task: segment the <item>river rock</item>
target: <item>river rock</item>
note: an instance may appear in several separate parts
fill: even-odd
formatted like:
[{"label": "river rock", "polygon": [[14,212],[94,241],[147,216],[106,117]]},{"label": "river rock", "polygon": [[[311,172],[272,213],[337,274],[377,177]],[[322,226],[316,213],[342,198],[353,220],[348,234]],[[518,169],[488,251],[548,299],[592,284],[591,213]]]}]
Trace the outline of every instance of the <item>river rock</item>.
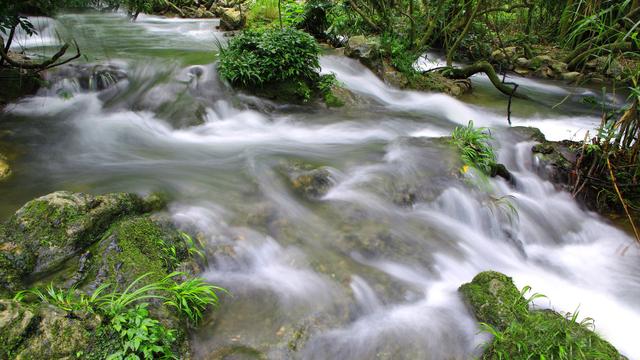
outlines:
[{"label": "river rock", "polygon": [[578,80],[582,75],[580,72],[566,72],[561,74],[561,79],[572,83]]},{"label": "river rock", "polygon": [[530,60],[526,58],[522,57],[518,57],[515,62],[516,66],[524,68],[528,68],[530,65]]},{"label": "river rock", "polygon": [[465,301],[471,308],[478,321],[491,324],[500,329],[506,328],[511,322],[516,321],[526,315],[527,309],[524,299],[513,283],[511,278],[503,274],[492,271],[488,271],[477,274],[470,283],[464,284],[458,289]]},{"label": "river rock", "polygon": [[501,49],[494,50],[491,55],[491,58],[495,61],[499,62],[503,61],[507,61],[513,58],[517,55],[517,49],[514,45],[510,47],[506,47]]},{"label": "river rock", "polygon": [[528,68],[524,67],[516,67],[514,70],[515,73],[522,76],[526,76],[530,74],[530,70]]},{"label": "river rock", "polygon": [[152,210],[157,204],[147,202],[135,194],[115,193],[97,196],[87,194],[59,191],[30,201],[21,208],[4,224],[0,226],[0,288],[17,289],[27,277],[47,272],[74,256],[98,240],[104,231],[117,219],[126,215],[137,214]]},{"label": "river rock", "polygon": [[10,167],[5,156],[1,154],[0,155],[0,181],[2,181],[6,179],[10,176],[12,172]]},{"label": "river rock", "polygon": [[246,20],[246,15],[237,9],[233,8],[224,8],[220,16],[220,28],[225,31],[231,31],[238,30],[244,27]]},{"label": "river rock", "polygon": [[21,304],[13,300],[0,300],[0,358],[25,359],[70,359],[75,358],[80,354],[87,353],[95,344],[94,333],[102,321],[98,315],[86,314],[81,318],[77,317],[70,317],[67,313],[52,306],[42,305],[34,307]]},{"label": "river rock", "polygon": [[308,199],[317,199],[325,195],[329,190],[333,182],[330,171],[325,167],[317,166],[299,161],[292,161],[282,166],[283,171],[287,178],[293,190]]},{"label": "river rock", "polygon": [[623,73],[623,68],[619,61],[615,59],[611,59],[607,56],[599,56],[585,63],[585,67],[590,70],[615,78],[619,77]]},{"label": "river rock", "polygon": [[124,218],[113,224],[105,234],[95,248],[90,249],[92,262],[82,270],[83,263],[79,262],[77,268],[79,272],[83,272],[87,275],[79,281],[80,285],[87,283],[89,289],[94,289],[104,283],[109,283],[118,288],[123,288],[137,278],[148,272],[153,272],[142,283],[158,280],[179,268],[189,269],[192,274],[198,265],[190,264],[181,266],[183,262],[191,260],[189,250],[179,232],[167,217],[160,215],[138,215]]},{"label": "river rock", "polygon": [[[479,322],[488,324],[501,334],[500,339],[494,339],[484,351],[482,359],[525,359],[533,353],[548,359],[559,357],[562,352],[561,348],[581,347],[588,348],[590,354],[598,354],[598,357],[585,357],[596,359],[626,359],[610,344],[588,328],[580,323],[569,319],[563,315],[551,310],[529,310],[529,303],[523,296],[523,292],[519,291],[513,283],[512,279],[504,274],[493,271],[480,272],[470,283],[463,284],[459,289],[463,299],[470,308]],[[540,339],[549,337],[554,346],[550,346],[546,343],[541,343]],[[522,331],[516,329],[527,329]]]},{"label": "river rock", "polygon": [[529,64],[529,67],[534,70],[539,68],[542,66],[551,64],[554,61],[550,56],[546,55],[539,55],[532,58]]},{"label": "river rock", "polygon": [[347,42],[344,52],[346,56],[356,59],[380,76],[383,75],[383,64],[379,41],[375,38],[359,35],[357,36],[352,36]]}]

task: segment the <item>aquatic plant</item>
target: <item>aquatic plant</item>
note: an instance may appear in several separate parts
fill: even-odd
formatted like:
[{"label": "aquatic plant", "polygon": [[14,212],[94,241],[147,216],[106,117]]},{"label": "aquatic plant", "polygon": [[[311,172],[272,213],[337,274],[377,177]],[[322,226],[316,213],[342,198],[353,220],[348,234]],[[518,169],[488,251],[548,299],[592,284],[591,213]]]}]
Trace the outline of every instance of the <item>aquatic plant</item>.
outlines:
[{"label": "aquatic plant", "polygon": [[459,126],[454,129],[451,135],[453,144],[457,147],[463,164],[470,167],[474,167],[486,175],[490,175],[493,169],[496,165],[496,156],[489,142],[492,138],[487,128],[481,127],[478,128],[474,127],[473,121],[469,121],[468,126]]}]

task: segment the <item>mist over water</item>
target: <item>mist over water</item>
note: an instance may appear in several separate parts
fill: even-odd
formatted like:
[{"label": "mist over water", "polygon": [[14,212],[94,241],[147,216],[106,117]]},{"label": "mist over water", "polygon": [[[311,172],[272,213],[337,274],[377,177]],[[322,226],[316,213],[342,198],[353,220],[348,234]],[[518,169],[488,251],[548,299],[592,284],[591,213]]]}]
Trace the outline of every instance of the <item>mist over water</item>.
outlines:
[{"label": "mist over water", "polygon": [[[475,320],[457,295],[457,288],[481,271],[492,269],[511,275],[519,288],[528,285],[548,298],[535,300],[537,306],[594,318],[596,330],[631,359],[640,359],[635,330],[640,321],[640,254],[631,237],[597,215],[583,211],[568,193],[559,191],[538,175],[540,166],[529,150],[534,143],[521,140],[507,130],[505,100],[481,79],[474,79],[474,94],[457,99],[444,95],[392,89],[354,60],[329,54],[321,58],[322,72],[331,72],[362,100],[359,105],[338,109],[277,104],[234,91],[219,80],[215,70],[215,41],[224,37],[213,29],[218,21],[182,20],[143,16],[134,24],[117,14],[84,14],[41,20],[61,33],[75,35],[88,60],[47,74],[51,87],[9,106],[0,115],[0,130],[11,130],[1,140],[19,144],[13,177],[0,188],[0,212],[5,219],[30,198],[59,189],[97,193],[112,191],[167,192],[172,200],[169,211],[179,227],[197,234],[213,255],[203,277],[233,293],[193,336],[196,358],[207,359],[221,347],[242,346],[255,348],[275,359],[470,359],[489,336],[480,333]],[[549,139],[580,139],[600,122],[598,111],[582,104],[581,99],[594,91],[518,78],[524,90],[536,97],[536,102],[514,101],[512,124],[539,127]],[[479,183],[455,175],[455,155],[436,138],[469,121],[492,128],[500,159],[515,176],[515,185],[498,178]],[[293,192],[283,174],[283,168],[291,159],[326,166],[331,175],[332,189],[317,201],[305,200]],[[499,198],[509,199],[517,214],[500,202]],[[409,193],[416,197],[412,205],[401,201]]]}]

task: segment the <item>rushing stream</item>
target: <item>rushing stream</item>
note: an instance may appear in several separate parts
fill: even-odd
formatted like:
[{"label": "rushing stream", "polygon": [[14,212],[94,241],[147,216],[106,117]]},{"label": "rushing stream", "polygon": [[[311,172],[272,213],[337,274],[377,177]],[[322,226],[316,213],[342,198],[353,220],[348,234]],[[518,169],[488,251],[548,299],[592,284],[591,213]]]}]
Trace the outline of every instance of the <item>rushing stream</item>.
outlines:
[{"label": "rushing stream", "polygon": [[[596,215],[583,211],[568,193],[560,192],[539,176],[531,142],[520,142],[506,127],[506,100],[480,77],[474,78],[475,91],[459,100],[445,95],[396,90],[386,85],[356,61],[329,53],[321,59],[323,72],[334,72],[342,83],[360,97],[360,104],[335,110],[317,106],[279,105],[233,91],[219,80],[215,71],[216,40],[225,41],[214,29],[217,21],[172,20],[142,15],[135,24],[117,14],[81,14],[34,21],[43,37],[16,42],[28,49],[47,48],[56,43],[56,34],[75,37],[85,56],[81,63],[48,74],[51,87],[7,107],[0,117],[1,144],[15,144],[18,156],[13,165],[14,176],[0,187],[0,216],[5,219],[27,200],[57,190],[92,192],[129,191],[143,193],[162,190],[171,196],[171,214],[179,225],[200,235],[215,255],[203,276],[233,293],[193,336],[196,358],[206,359],[228,347],[259,349],[271,359],[468,359],[478,354],[479,347],[486,339],[457,294],[457,287],[482,270],[494,269],[512,276],[519,287],[528,285],[549,298],[536,300],[536,305],[595,318],[595,329],[631,359],[640,359],[637,330],[640,319],[640,255],[630,236]],[[514,101],[512,124],[538,127],[551,139],[580,139],[600,122],[599,111],[583,104],[585,96],[599,96],[597,91],[525,79],[515,79],[535,101]],[[487,181],[462,181],[453,175],[454,154],[435,139],[470,121],[493,128],[501,160],[516,177],[515,185],[498,178]],[[329,167],[332,189],[318,201],[305,200],[292,191],[281,170],[292,159]],[[504,205],[508,198],[517,214]],[[608,96],[608,102],[617,103],[621,99]],[[416,200],[406,205],[408,193]]]}]

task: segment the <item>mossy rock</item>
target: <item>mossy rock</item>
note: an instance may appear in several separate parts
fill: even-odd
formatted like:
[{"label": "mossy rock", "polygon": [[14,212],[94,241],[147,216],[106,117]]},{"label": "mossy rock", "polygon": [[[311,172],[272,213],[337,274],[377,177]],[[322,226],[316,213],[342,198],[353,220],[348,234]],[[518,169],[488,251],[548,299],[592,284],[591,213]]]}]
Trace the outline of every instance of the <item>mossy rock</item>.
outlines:
[{"label": "mossy rock", "polygon": [[485,271],[476,275],[472,281],[461,286],[459,291],[479,322],[484,323],[486,327],[491,329],[495,339],[486,347],[481,359],[559,359],[563,358],[587,360],[606,359],[626,359],[610,344],[601,338],[584,323],[578,323],[574,317],[566,317],[552,310],[529,310],[528,302],[514,284],[511,278],[501,273],[493,271]]},{"label": "mossy rock", "polygon": [[122,219],[111,226],[97,245],[90,250],[93,260],[83,284],[93,289],[104,283],[108,283],[118,288],[122,289],[139,277],[147,273],[153,273],[138,284],[141,286],[147,283],[158,280],[176,270],[182,262],[190,259],[187,247],[178,230],[165,217],[154,215],[141,215]]},{"label": "mossy rock", "polygon": [[98,315],[86,314],[83,318],[71,317],[65,312],[51,306],[45,305],[30,307],[11,300],[0,300],[0,358],[25,359],[50,359],[75,358],[93,344],[93,332],[100,326],[101,320]]},{"label": "mossy rock", "polygon": [[135,194],[123,193],[115,193],[97,196],[86,194],[62,191],[49,194],[31,201],[18,210],[0,229],[0,288],[15,290],[21,288],[33,278],[52,271],[69,259],[75,256],[101,238],[103,232],[115,221],[125,216],[144,213],[160,206],[158,199],[148,202]]},{"label": "mossy rock", "polygon": [[500,329],[504,328],[511,322],[522,318],[527,312],[527,307],[524,299],[521,294],[515,286],[511,278],[501,273],[492,271],[480,272],[470,283],[462,285],[459,290],[466,302],[470,306],[478,321],[491,324]]}]

